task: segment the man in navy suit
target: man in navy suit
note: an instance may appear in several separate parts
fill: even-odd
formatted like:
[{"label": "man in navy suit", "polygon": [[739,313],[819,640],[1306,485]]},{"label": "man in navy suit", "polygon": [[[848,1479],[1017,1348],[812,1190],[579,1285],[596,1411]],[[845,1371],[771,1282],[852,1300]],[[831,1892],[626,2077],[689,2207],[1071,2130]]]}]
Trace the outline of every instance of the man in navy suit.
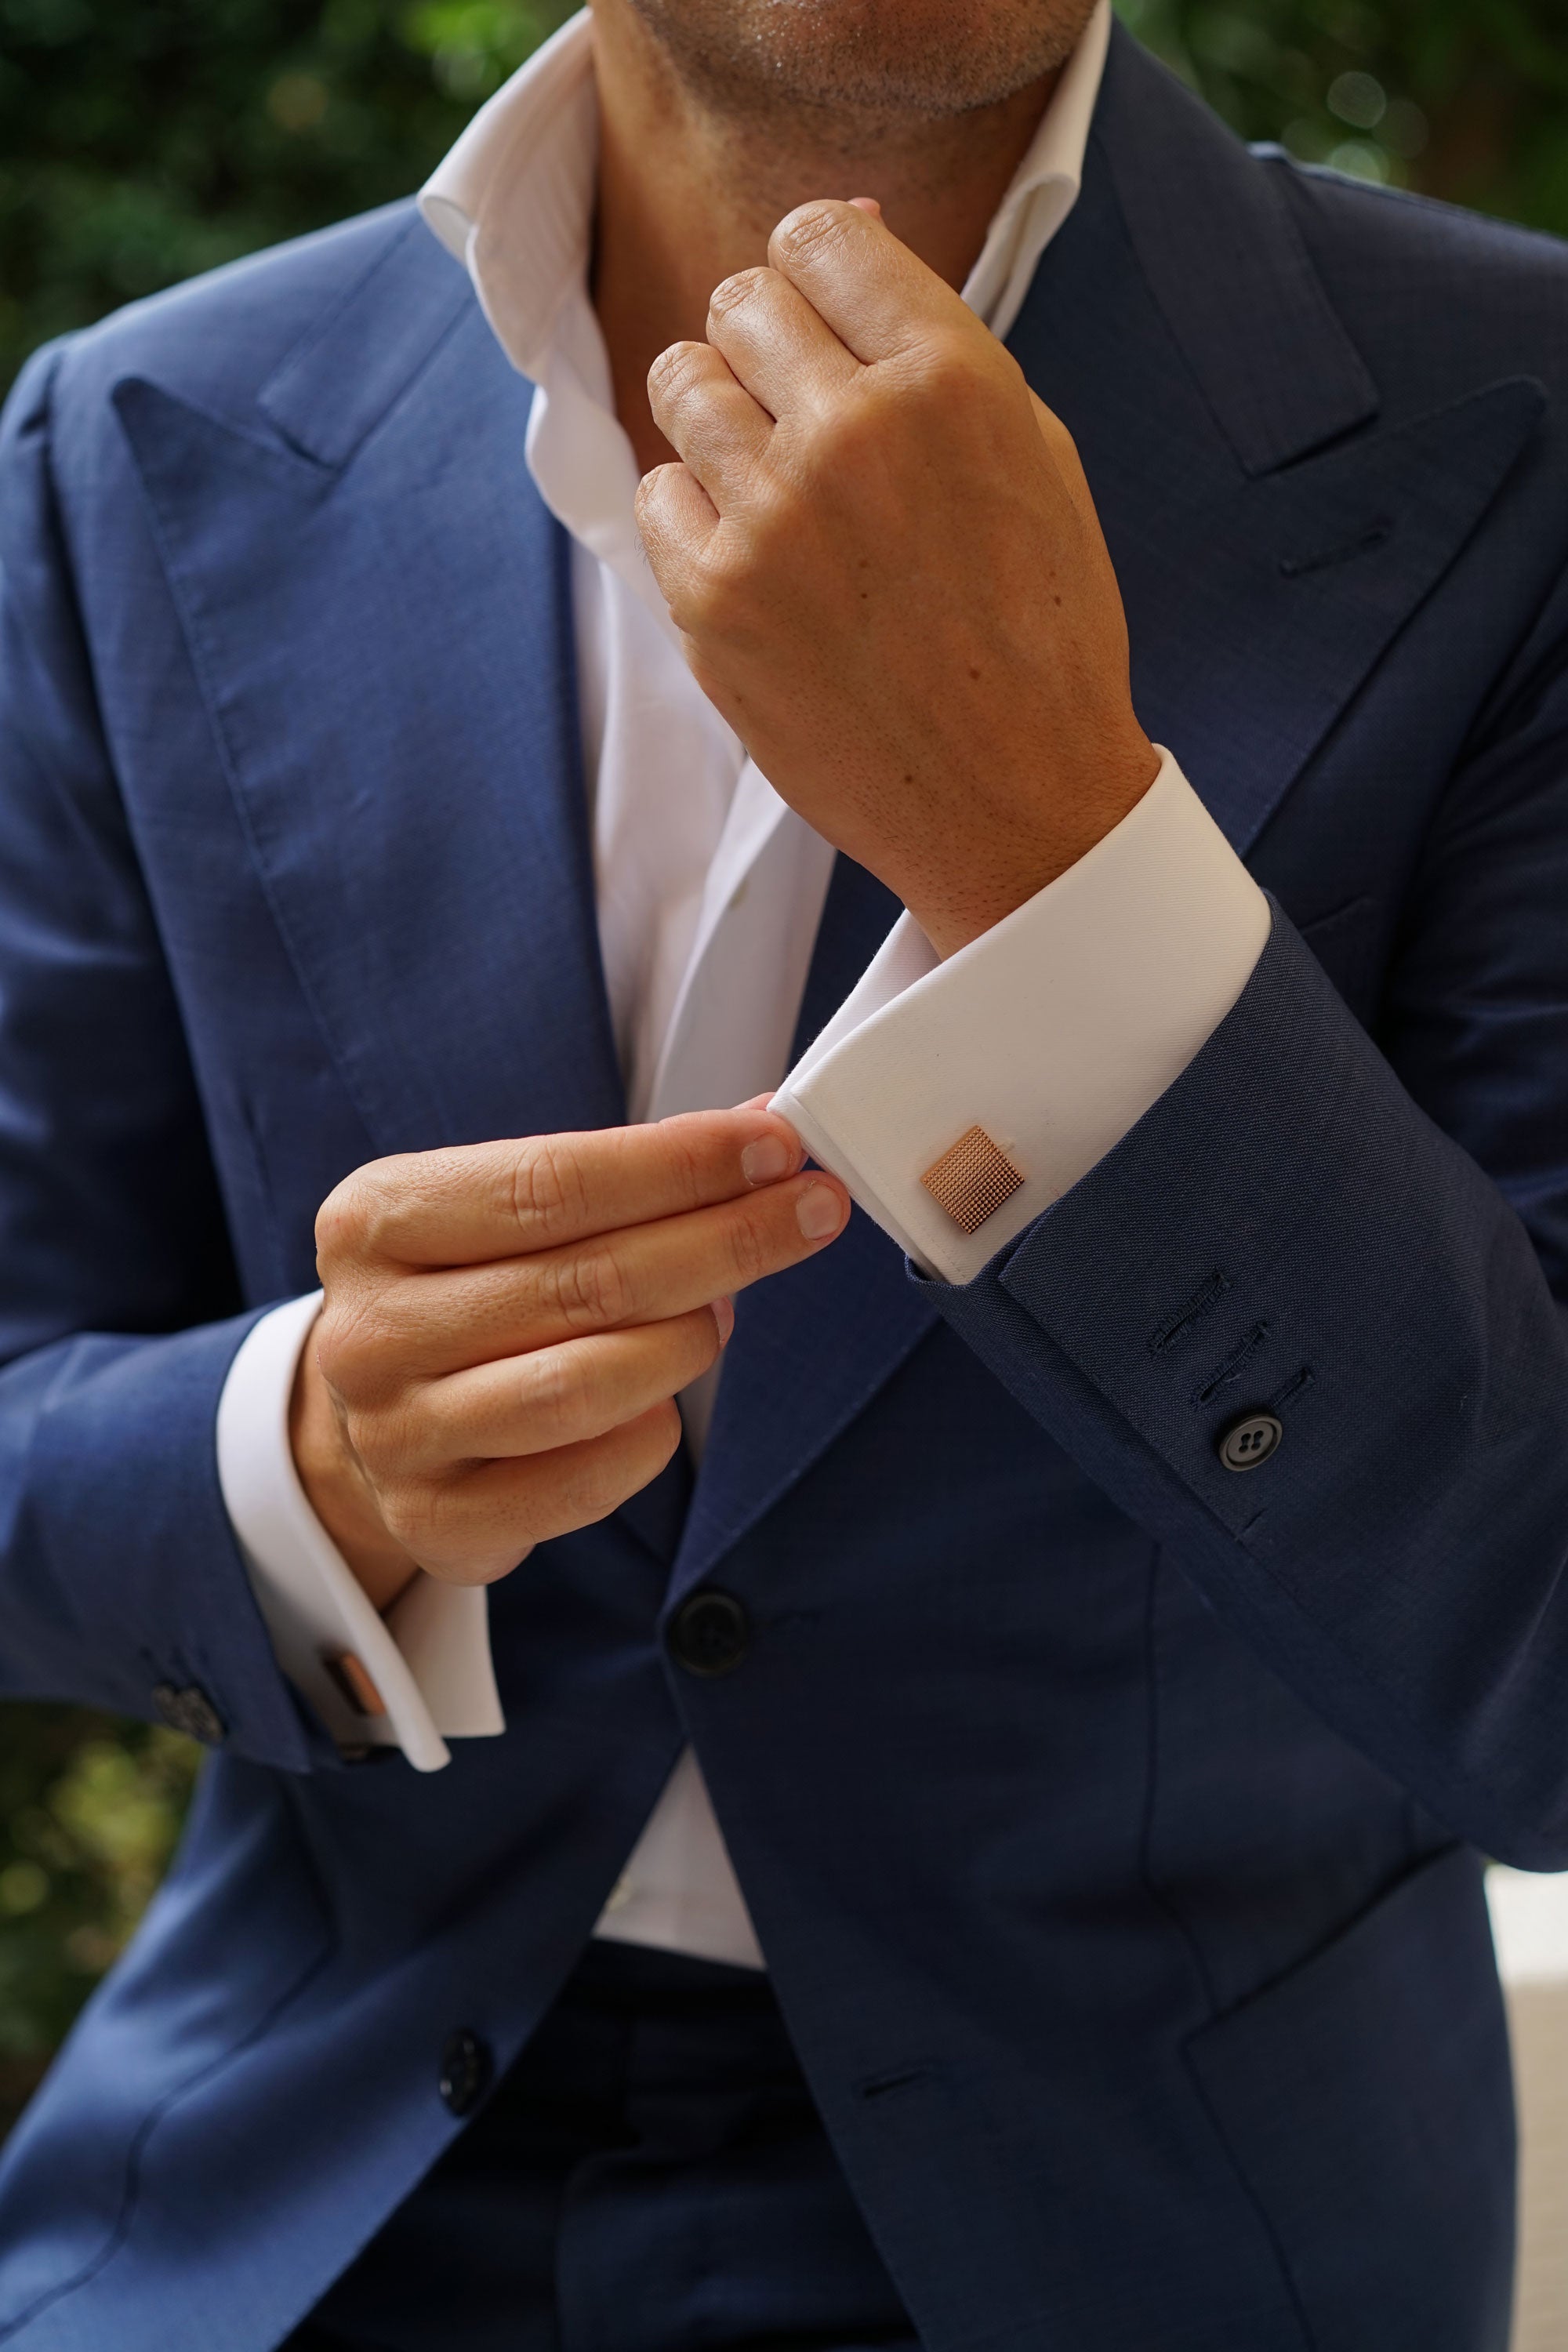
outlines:
[{"label": "man in navy suit", "polygon": [[483,112],[425,197],[216,276],[36,355],[9,403],[0,458],[0,1205],[6,1238],[0,1455],[3,1685],[174,1720],[213,1747],[183,1850],[132,1951],[91,2003],[0,2166],[0,2343],[28,2352],[1502,2352],[1513,2231],[1509,2058],[1477,1857],[1568,1867],[1568,262],[1557,245],[1247,151],[1081,0],[599,2]]}]

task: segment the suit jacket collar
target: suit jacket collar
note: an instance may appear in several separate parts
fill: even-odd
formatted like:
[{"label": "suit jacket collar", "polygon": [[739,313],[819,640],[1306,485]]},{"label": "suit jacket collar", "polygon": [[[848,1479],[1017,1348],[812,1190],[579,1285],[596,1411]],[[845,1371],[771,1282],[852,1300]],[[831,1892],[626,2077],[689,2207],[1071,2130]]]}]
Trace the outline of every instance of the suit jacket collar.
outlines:
[{"label": "suit jacket collar", "polygon": [[622,1116],[621,1092],[596,944],[563,542],[521,464],[530,392],[501,359],[458,270],[415,221],[262,388],[258,414],[216,416],[145,378],[121,383],[115,396],[145,488],[222,771],[300,986],[367,1131],[380,1151],[607,1123]]},{"label": "suit jacket collar", "polygon": [[1538,423],[1543,393],[1526,379],[1481,385],[1420,415],[1384,416],[1370,371],[1332,310],[1307,247],[1289,166],[1251,153],[1123,32],[1114,37],[1079,207],[1044,258],[1008,342],[1033,385],[1074,432],[1118,574],[1129,622],[1135,705],[1150,735],[1171,748],[1237,848],[1246,854],[1402,626],[1447,571],[1511,470]]},{"label": "suit jacket collar", "polygon": [[1191,93],[1118,26],[1112,39],[1093,137],[1100,173],[1110,180],[1141,276],[1225,440],[1246,475],[1264,474],[1321,447],[1376,416],[1380,396],[1369,371],[1328,299],[1288,196],[1285,169],[1269,171]]}]

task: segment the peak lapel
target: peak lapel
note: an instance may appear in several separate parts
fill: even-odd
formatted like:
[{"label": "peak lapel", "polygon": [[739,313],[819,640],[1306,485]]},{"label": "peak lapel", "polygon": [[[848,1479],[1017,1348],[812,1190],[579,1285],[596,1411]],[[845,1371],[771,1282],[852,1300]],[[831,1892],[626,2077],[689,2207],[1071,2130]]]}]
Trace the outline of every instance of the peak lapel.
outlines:
[{"label": "peak lapel", "polygon": [[1091,173],[1108,173],[1136,257],[1135,272],[1148,287],[1222,436],[1247,475],[1264,474],[1339,437],[1376,415],[1379,394],[1368,369],[1329,301],[1280,186],[1208,109],[1117,26],[1092,132]]},{"label": "peak lapel", "polygon": [[384,1151],[607,1123],[623,1114],[597,951],[562,536],[538,498],[522,459],[530,388],[507,369],[454,266],[421,228],[399,244],[272,379],[252,417],[216,419],[142,379],[121,383],[116,399],[145,488],[222,761],[282,936],[366,1128]]},{"label": "peak lapel", "polygon": [[1540,417],[1542,392],[1524,380],[1480,386],[1424,415],[1381,421],[1373,381],[1326,299],[1272,166],[1252,155],[1123,34],[1116,35],[1078,208],[1046,255],[1009,341],[1030,382],[1076,436],[1122,590],[1132,651],[1134,700],[1150,735],[1171,747],[1237,847],[1244,853],[1406,620],[1447,570],[1518,460]]}]

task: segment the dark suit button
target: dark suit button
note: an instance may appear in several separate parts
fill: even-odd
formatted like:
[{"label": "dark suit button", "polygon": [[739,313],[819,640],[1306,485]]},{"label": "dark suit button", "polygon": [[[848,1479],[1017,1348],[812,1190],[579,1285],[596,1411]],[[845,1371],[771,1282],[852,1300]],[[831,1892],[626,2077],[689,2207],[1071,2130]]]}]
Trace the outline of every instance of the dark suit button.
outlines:
[{"label": "dark suit button", "polygon": [[732,1595],[718,1589],[705,1589],[689,1595],[676,1612],[669,1629],[670,1646],[678,1662],[692,1675],[716,1676],[729,1673],[743,1660],[748,1648],[749,1622],[743,1605]]},{"label": "dark suit button", "polygon": [[226,1736],[226,1725],[207,1695],[198,1685],[179,1686],[165,1683],[156,1685],[152,1695],[155,1712],[167,1726],[204,1744],[214,1747],[221,1745]]},{"label": "dark suit button", "polygon": [[1226,1468],[1237,1472],[1249,1471],[1268,1459],[1278,1447],[1284,1433],[1279,1420],[1268,1412],[1253,1412],[1237,1421],[1224,1433],[1218,1447],[1219,1458]]},{"label": "dark suit button", "polygon": [[452,2115],[462,2117],[470,2112],[488,2087],[491,2072],[491,2058],[487,2043],[471,2030],[458,2029],[448,2036],[443,2047],[438,2089],[441,2099]]}]

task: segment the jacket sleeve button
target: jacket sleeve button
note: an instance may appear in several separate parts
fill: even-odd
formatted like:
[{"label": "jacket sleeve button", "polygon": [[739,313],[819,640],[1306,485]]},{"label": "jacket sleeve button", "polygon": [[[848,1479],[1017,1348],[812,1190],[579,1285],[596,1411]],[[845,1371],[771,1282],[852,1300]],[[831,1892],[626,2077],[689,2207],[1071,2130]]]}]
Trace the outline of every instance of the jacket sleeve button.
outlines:
[{"label": "jacket sleeve button", "polygon": [[678,1663],[692,1675],[713,1678],[731,1671],[743,1661],[749,1643],[749,1621],[743,1604],[731,1593],[709,1587],[690,1594],[676,1612],[668,1629],[669,1646]]},{"label": "jacket sleeve button", "polygon": [[438,2087],[442,2102],[455,2116],[466,2116],[480,2099],[490,2080],[492,2063],[489,2047],[478,2034],[465,2027],[449,2033],[443,2046]]},{"label": "jacket sleeve button", "polygon": [[196,1685],[183,1686],[160,1682],[151,1695],[157,1717],[173,1729],[210,1747],[220,1746],[226,1736],[226,1727],[208,1696]]},{"label": "jacket sleeve button", "polygon": [[1259,1465],[1277,1450],[1284,1433],[1279,1420],[1268,1412],[1255,1412],[1234,1423],[1223,1434],[1217,1449],[1222,1465],[1234,1472],[1247,1472]]}]

